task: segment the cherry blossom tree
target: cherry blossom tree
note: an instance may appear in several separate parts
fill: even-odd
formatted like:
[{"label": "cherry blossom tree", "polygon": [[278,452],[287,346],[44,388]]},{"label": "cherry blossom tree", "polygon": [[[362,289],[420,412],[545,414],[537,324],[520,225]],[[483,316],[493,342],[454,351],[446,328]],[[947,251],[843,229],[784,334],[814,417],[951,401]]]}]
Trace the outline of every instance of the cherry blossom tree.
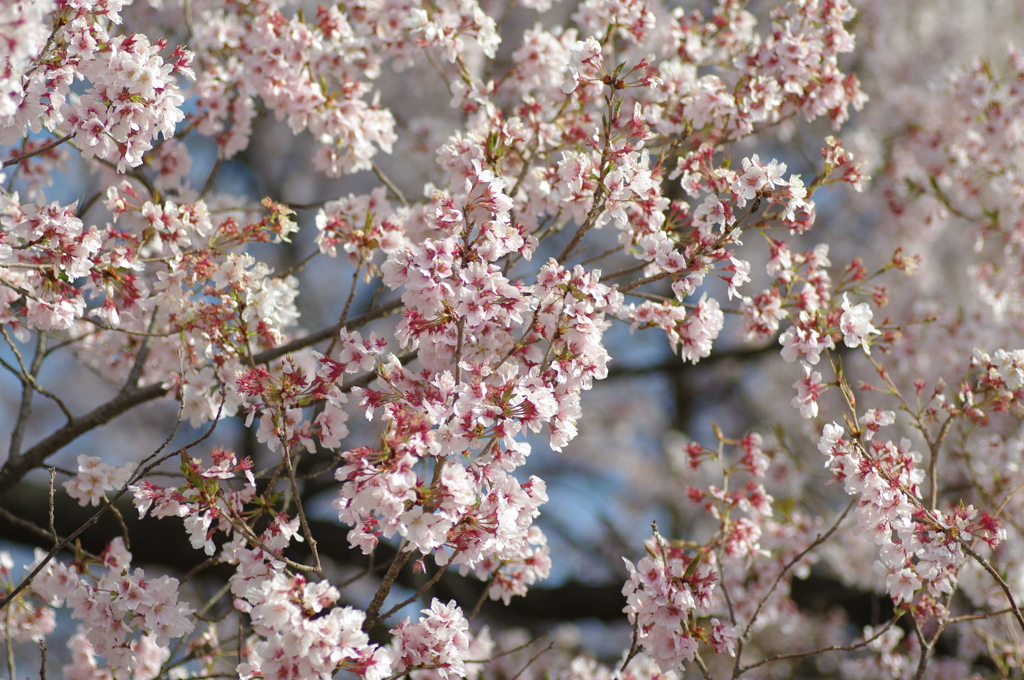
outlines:
[{"label": "cherry blossom tree", "polygon": [[[666,3],[638,0],[356,0],[321,6],[277,0],[35,0],[0,7],[0,142],[5,146],[0,204],[0,326],[8,453],[0,469],[0,514],[9,538],[35,543],[35,553],[0,551],[0,626],[10,678],[30,667],[75,678],[486,678],[1018,677],[1024,631],[1024,347],[1024,55],[995,42],[1024,15],[1016,3],[783,0]],[[551,522],[566,480],[583,473],[610,486],[593,517]],[[590,615],[619,622],[585,641],[552,624]],[[545,586],[557,569],[601,574],[602,586]],[[601,544],[588,551],[574,521],[604,521]],[[871,602],[867,612],[831,593],[838,588]]]}]

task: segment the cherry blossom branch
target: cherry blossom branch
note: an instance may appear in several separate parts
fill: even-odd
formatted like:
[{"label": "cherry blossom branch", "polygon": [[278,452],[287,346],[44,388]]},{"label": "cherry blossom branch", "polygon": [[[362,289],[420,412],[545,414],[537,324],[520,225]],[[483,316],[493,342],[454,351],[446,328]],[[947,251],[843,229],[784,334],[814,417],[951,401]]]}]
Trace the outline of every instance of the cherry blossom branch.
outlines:
[{"label": "cherry blossom branch", "polygon": [[3,162],[2,167],[5,168],[19,164],[33,157],[47,152],[67,141],[71,139],[74,135],[69,133],[69,134],[61,138],[56,139],[32,151],[19,156],[15,157]]},{"label": "cherry blossom branch", "polygon": [[147,336],[141,339],[138,351],[129,375],[122,388],[122,392],[136,388],[149,353],[150,345],[150,340],[155,327],[157,317],[158,309],[154,307],[147,329]]},{"label": "cherry blossom branch", "polygon": [[531,665],[542,655],[553,649],[555,643],[552,641],[543,649],[538,652],[526,662],[526,664],[515,673],[509,680],[517,680],[527,669]]},{"label": "cherry blossom branch", "polygon": [[[0,470],[0,498],[7,494],[29,471],[38,467],[51,455],[82,435],[104,424],[142,404],[164,397],[170,392],[171,387],[161,383],[151,385],[122,393],[80,417],[75,417],[62,427],[20,455],[9,457]],[[281,346],[264,351],[253,356],[257,364],[265,364],[298,350],[308,347],[331,337],[340,331],[341,325],[335,325],[303,337]],[[396,300],[370,310],[346,323],[345,328],[357,328],[373,320],[389,314],[402,306],[401,300]]]},{"label": "cherry blossom branch", "polygon": [[489,579],[484,585],[484,587],[473,608],[467,618],[468,621],[472,621],[479,613],[483,605],[487,598],[490,589],[496,580],[499,573],[503,565],[500,565],[493,570]]},{"label": "cherry blossom branch", "polygon": [[748,671],[766,664],[782,660],[804,658],[831,651],[854,651],[868,645],[881,637],[896,623],[900,616],[896,616],[888,621],[882,628],[875,632],[871,637],[852,645],[833,645],[803,652],[776,655],[738,669],[733,676],[735,678]]},{"label": "cherry blossom branch", "polygon": [[223,164],[224,160],[222,156],[219,154],[205,181],[200,192],[200,197],[202,198],[209,194],[213,187],[217,176]]},{"label": "cherry blossom branch", "polygon": [[315,573],[315,567],[296,562],[286,557],[279,552],[268,546],[252,529],[243,519],[231,511],[227,516],[233,528],[237,530],[248,541],[251,546],[256,547],[293,570],[303,573]]},{"label": "cherry blossom branch", "polygon": [[[27,369],[24,365],[22,357],[16,346],[8,335],[5,328],[0,327],[0,331],[17,359],[21,372],[14,371],[4,361],[0,360],[0,364],[12,372],[23,384],[22,408],[28,411],[25,416],[25,421],[31,413],[32,392],[37,392],[55,403],[69,420],[72,418],[70,411],[61,399],[39,385],[37,379],[43,361],[48,355],[46,347],[48,335],[44,332],[38,335],[36,349],[31,366]],[[20,440],[17,446],[12,446],[10,455],[14,455],[20,449],[21,443]],[[23,422],[19,412],[19,424]]]},{"label": "cherry blossom branch", "polygon": [[290,450],[283,431],[287,428],[282,427],[282,432],[280,436],[280,440],[282,447],[282,456],[285,462],[292,498],[295,503],[303,534],[309,546],[313,560],[313,572],[322,579],[325,577],[321,564],[316,541],[311,532],[301,500],[296,480],[294,467],[291,459]]},{"label": "cherry blossom branch", "polygon": [[445,565],[438,569],[434,576],[415,593],[405,600],[395,605],[386,612],[378,617],[382,621],[386,620],[393,614],[409,604],[415,601],[436,584],[448,569],[458,552],[456,551]]},{"label": "cherry blossom branch", "polygon": [[[359,275],[364,261],[361,258],[353,273],[351,286],[341,314],[339,318],[339,329],[344,326],[353,300],[357,289]],[[335,333],[332,338],[330,343],[324,354],[330,357],[340,337],[339,333]]]},{"label": "cherry blossom branch", "polygon": [[972,548],[968,542],[961,538],[957,538],[958,542],[966,553],[972,557],[997,583],[1004,593],[1009,604],[1009,607],[1021,628],[1024,632],[1024,618],[1018,606],[1011,590],[1009,586],[989,562]]},{"label": "cherry blossom branch", "polygon": [[1002,502],[998,503],[996,498],[992,494],[984,485],[978,475],[977,471],[970,454],[964,451],[961,456],[972,482],[974,489],[984,502],[992,506],[998,506],[992,516],[1008,524],[1024,534],[1024,526],[1013,516],[1003,516],[1003,512],[1007,504],[1024,489],[1024,481],[1013,489]]},{"label": "cherry blossom branch", "polygon": [[694,651],[694,660],[698,667],[704,680],[712,680],[710,672],[706,664],[699,653],[699,651]]},{"label": "cherry blossom branch", "polygon": [[401,570],[412,556],[413,550],[400,550],[393,559],[391,564],[366,611],[366,615],[362,628],[364,632],[370,632],[382,619],[377,614],[390,591]]},{"label": "cherry blossom branch", "polygon": [[[321,254],[318,248],[295,264],[280,273],[275,273],[274,278],[277,279],[284,279],[301,271],[315,258]],[[294,204],[289,204],[290,207],[294,209],[298,209],[301,207]]]},{"label": "cherry blossom branch", "polygon": [[524,643],[484,659],[477,659],[467,660],[466,663],[476,663],[481,664],[488,663],[500,658],[513,654],[541,641],[548,637],[549,633],[544,633]]},{"label": "cherry blossom branch", "polygon": [[183,576],[180,583],[186,583],[197,575],[217,562],[217,557],[211,557],[198,564],[186,573],[184,577]]},{"label": "cherry blossom branch", "polygon": [[49,532],[53,539],[54,547],[59,543],[55,527],[54,507],[55,508],[55,484],[56,469],[50,466],[49,471],[48,506],[48,522]]},{"label": "cherry blossom branch", "polygon": [[400,299],[396,299],[369,310],[363,314],[344,323],[339,323],[312,333],[275,348],[263,351],[253,357],[258,364],[265,364],[299,350],[306,348],[333,337],[339,333],[342,328],[353,329],[359,328],[374,320],[387,316],[403,307],[404,303]]},{"label": "cherry blossom branch", "polygon": [[947,620],[947,623],[952,624],[969,621],[982,620],[1010,613],[1012,613],[1012,608],[1008,607],[994,612],[989,612],[980,614],[966,615],[951,618]]},{"label": "cherry blossom branch", "polygon": [[603,134],[604,139],[599,166],[599,172],[593,198],[593,203],[583,223],[577,230],[556,260],[560,265],[567,260],[586,234],[594,225],[605,208],[605,202],[607,191],[605,181],[611,169],[609,162],[611,150],[611,130],[613,123],[613,117],[617,118],[617,109],[613,91],[606,95],[607,110],[604,117]]},{"label": "cherry blossom branch", "polygon": [[[0,601],[0,610],[4,609],[19,593],[31,583],[34,578],[53,558],[57,554],[86,530],[97,523],[102,515],[106,513],[129,489],[131,485],[143,478],[151,471],[163,462],[180,452],[176,451],[160,456],[162,452],[170,443],[176,434],[181,422],[179,409],[179,417],[170,435],[154,452],[145,458],[139,468],[124,484],[93,516],[61,542],[53,547],[47,555],[39,562],[32,572],[21,581],[19,585]],[[180,448],[181,453],[197,446],[211,436],[214,431],[219,420],[215,419],[212,425],[201,437]]]},{"label": "cherry blossom branch", "polygon": [[[0,330],[3,334],[5,340],[14,353],[21,369],[20,374],[3,362],[4,367],[16,375],[22,383],[22,393],[18,415],[11,436],[9,451],[9,456],[15,456],[19,454],[23,437],[31,411],[31,406],[33,391],[19,351],[8,335],[5,328],[0,325]],[[40,345],[45,343],[44,334],[40,333],[38,337],[37,349],[33,364],[34,368],[38,370],[37,363],[42,360],[43,354],[39,350]]]},{"label": "cherry blossom branch", "polygon": [[[11,524],[26,530],[44,539],[55,543],[67,545],[64,538],[53,532],[43,528],[30,521],[26,520],[15,515],[5,508],[0,505],[0,517]],[[97,555],[83,550],[82,554],[93,559],[100,559]]]},{"label": "cherry blossom branch", "polygon": [[937,465],[942,446],[948,434],[949,429],[956,415],[951,413],[941,425],[938,433],[935,438],[930,437],[925,423],[921,421],[920,414],[912,412],[899,389],[882,365],[868,354],[867,359],[885,383],[889,391],[899,402],[902,409],[913,417],[917,429],[922,435],[929,450],[928,473],[929,486],[928,499],[929,510],[933,513],[937,510],[938,494],[938,469]]},{"label": "cherry blossom branch", "polygon": [[[933,513],[937,510],[938,488],[938,475],[937,464],[942,444],[954,419],[954,415],[950,414],[947,418],[941,425],[939,434],[934,441],[929,437],[925,436],[925,441],[929,448],[928,476],[929,480],[929,508]],[[922,434],[926,431],[922,429]]]},{"label": "cherry blossom branch", "polygon": [[0,470],[0,498],[10,491],[27,472],[40,466],[45,459],[81,435],[108,422],[112,419],[137,406],[168,394],[169,389],[160,384],[154,384],[141,389],[121,394],[84,415],[73,419],[51,435],[20,455],[9,458]]},{"label": "cherry blossom branch", "polygon": [[161,195],[152,180],[137,168],[130,168],[123,172],[118,170],[117,164],[106,159],[96,157],[94,160],[114,171],[128,176],[137,181],[143,186],[152,198],[157,199]]},{"label": "cherry blossom branch", "polygon": [[634,657],[642,651],[642,647],[639,643],[639,620],[633,623],[630,647],[619,670],[620,674],[624,673],[627,666]]},{"label": "cherry blossom branch", "polygon": [[915,616],[910,617],[913,630],[917,638],[920,649],[918,663],[913,680],[923,680],[929,662],[933,653],[935,641],[942,631],[944,626],[940,624],[931,639],[927,638],[921,629],[920,625]]},{"label": "cherry blossom branch", "polygon": [[378,178],[392,193],[404,207],[409,207],[409,203],[403,193],[379,166],[375,161],[371,161],[371,168]]},{"label": "cherry blossom branch", "polygon": [[763,607],[780,583],[787,572],[809,553],[824,543],[835,533],[850,511],[856,505],[857,499],[853,498],[842,513],[825,533],[816,537],[814,541],[789,561],[780,572],[766,594],[761,599],[747,623],[742,635],[737,638],[736,661],[733,675],[734,679],[751,667],[741,668],[740,664],[743,647],[745,642],[748,638],[752,627]]},{"label": "cherry blossom branch", "polygon": [[[206,600],[199,610],[196,611],[194,615],[198,618],[204,618],[211,608],[231,590],[231,583],[227,582],[212,596]],[[224,617],[217,620],[223,620],[234,609],[228,609]]]}]

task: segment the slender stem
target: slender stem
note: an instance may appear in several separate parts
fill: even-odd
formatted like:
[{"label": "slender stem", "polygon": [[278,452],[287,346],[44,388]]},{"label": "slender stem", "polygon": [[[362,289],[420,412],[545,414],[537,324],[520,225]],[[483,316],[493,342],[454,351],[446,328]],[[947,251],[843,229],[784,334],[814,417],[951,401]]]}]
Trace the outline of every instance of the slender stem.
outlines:
[{"label": "slender stem", "polygon": [[[300,521],[303,534],[310,548],[314,563],[313,568],[315,573],[321,578],[325,578],[317,548],[317,543],[311,532],[301,500],[297,485],[294,466],[291,458],[289,446],[282,431],[280,438],[283,449],[283,455],[289,480],[292,495]],[[286,414],[282,414],[282,418],[287,418]]]},{"label": "slender stem", "polygon": [[371,160],[371,167],[378,178],[394,195],[404,207],[408,207],[409,203],[403,193],[375,162]]},{"label": "slender stem", "polygon": [[15,680],[16,671],[13,648],[13,636],[11,616],[12,617],[13,608],[8,608],[6,612],[5,628],[4,629],[5,636],[6,657],[8,673],[8,680]]},{"label": "slender stem", "polygon": [[212,189],[217,176],[224,161],[224,159],[218,155],[218,156],[205,181],[200,194],[200,198],[204,198]]},{"label": "slender stem", "polygon": [[461,366],[464,347],[464,330],[466,321],[466,317],[460,317],[457,326],[457,342],[455,358],[454,378],[456,385],[460,384],[462,379],[462,371]]},{"label": "slender stem", "polygon": [[[33,382],[30,376],[30,371],[26,369],[20,352],[4,328],[0,325],[0,331],[14,354],[20,368],[20,374],[15,372],[22,385],[22,394],[16,423],[11,435],[9,454],[11,458],[19,455],[28,421],[32,410],[32,399],[34,395]],[[36,351],[32,366],[37,372],[45,352],[45,333],[38,333]]]},{"label": "slender stem", "polygon": [[314,573],[316,568],[296,562],[288,558],[266,545],[264,541],[258,537],[252,529],[243,519],[232,512],[232,514],[226,515],[231,523],[232,527],[238,531],[251,545],[259,548],[267,554],[294,570],[305,573]]},{"label": "slender stem", "polygon": [[[42,465],[48,457],[79,437],[142,404],[164,397],[171,389],[160,383],[155,383],[117,396],[82,416],[71,418],[68,423],[20,455],[9,457],[0,470],[0,498],[10,491],[29,471]],[[341,325],[335,325],[276,348],[266,350],[253,356],[257,364],[265,364],[293,352],[313,345],[329,338],[340,330]],[[348,328],[358,328],[375,319],[388,315],[402,306],[400,299],[373,308],[344,324]]]},{"label": "slender stem", "polygon": [[619,670],[619,674],[622,675],[630,662],[640,651],[641,647],[640,646],[638,637],[639,631],[639,621],[635,621],[633,625],[630,648]]},{"label": "slender stem", "polygon": [[489,591],[501,570],[500,564],[492,573],[489,579],[485,585],[467,620],[472,621],[479,613],[488,596]]},{"label": "slender stem", "polygon": [[55,491],[55,483],[56,470],[52,466],[49,470],[49,481],[48,514],[49,530],[55,545],[59,544],[55,528],[55,515],[54,511],[55,505],[55,501],[54,497]]},{"label": "slender stem", "polygon": [[[350,309],[351,304],[354,298],[358,282],[358,279],[363,263],[361,259],[353,274],[351,287],[339,319],[339,329],[344,326],[346,320]],[[330,357],[339,339],[339,333],[335,333],[327,349],[324,353],[326,356]]]},{"label": "slender stem", "polygon": [[586,234],[594,225],[605,208],[608,188],[605,184],[605,180],[611,169],[609,161],[612,145],[611,134],[615,109],[615,98],[610,92],[606,97],[607,111],[603,128],[604,141],[599,164],[600,169],[594,194],[592,206],[584,221],[557,259],[558,264],[563,264],[571,255]]},{"label": "slender stem", "polygon": [[2,168],[6,168],[18,164],[35,156],[49,151],[72,138],[74,134],[69,134],[61,138],[56,139],[32,151],[3,162]]},{"label": "slender stem", "polygon": [[532,657],[526,663],[517,673],[510,678],[510,680],[518,680],[519,676],[542,655],[549,651],[553,648],[555,643],[552,641],[543,649],[538,652]]},{"label": "slender stem", "polygon": [[747,623],[743,633],[737,640],[736,660],[733,675],[734,679],[753,666],[741,667],[740,665],[744,643],[748,639],[751,629],[761,610],[789,570],[814,549],[828,540],[837,530],[855,504],[857,499],[853,499],[847,506],[828,531],[820,535],[806,548],[795,556],[785,565],[768,591],[759,602],[753,614]]},{"label": "slender stem", "polygon": [[897,616],[890,620],[871,637],[852,645],[835,645],[802,652],[776,655],[742,667],[734,674],[734,678],[750,670],[776,661],[803,658],[831,651],[854,651],[864,647],[882,636],[895,624],[899,617]]},{"label": "slender stem", "polygon": [[702,676],[705,680],[712,680],[709,669],[698,652],[694,652],[694,659],[697,665],[701,672]]},{"label": "slender stem", "polygon": [[[34,534],[45,540],[54,542],[55,546],[61,544],[64,540],[61,536],[22,518],[18,517],[5,508],[0,505],[0,517],[11,524]],[[81,553],[90,558],[99,559],[99,556],[93,554],[83,550]]]},{"label": "slender stem", "polygon": [[999,574],[985,558],[979,554],[971,547],[967,541],[959,538],[959,542],[964,551],[969,555],[984,569],[989,573],[1003,591],[1007,599],[1010,609],[1021,628],[1024,632],[1024,618],[1017,604],[1010,588]]},{"label": "slender stem", "polygon": [[[55,555],[90,527],[96,524],[99,520],[129,489],[133,485],[166,460],[179,452],[172,452],[161,456],[161,454],[174,438],[181,424],[182,408],[179,408],[178,418],[172,431],[164,442],[151,454],[142,461],[140,466],[114,495],[87,521],[57,545],[41,560],[30,574],[23,579],[19,585],[0,601],[0,609],[4,608],[23,590],[30,584],[36,575],[42,571]],[[184,451],[197,446],[211,436],[216,428],[223,406],[222,402],[211,427],[200,437],[179,450]]]}]

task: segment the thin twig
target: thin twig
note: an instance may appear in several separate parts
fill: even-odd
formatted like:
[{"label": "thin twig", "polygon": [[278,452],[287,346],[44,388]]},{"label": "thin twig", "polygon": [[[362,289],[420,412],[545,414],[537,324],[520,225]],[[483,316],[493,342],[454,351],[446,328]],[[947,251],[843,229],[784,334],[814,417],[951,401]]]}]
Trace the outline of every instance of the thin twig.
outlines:
[{"label": "thin twig", "polygon": [[637,619],[633,625],[630,648],[619,670],[619,674],[622,675],[630,662],[640,651],[640,646],[638,637],[639,629],[639,622]]},{"label": "thin twig", "polygon": [[962,539],[957,539],[961,546],[979,565],[987,571],[998,584],[1003,591],[1008,601],[1011,610],[1022,630],[1024,630],[1024,619],[1012,593],[1010,588],[999,574],[986,559],[975,551],[968,542]]},{"label": "thin twig", "polygon": [[200,198],[204,198],[212,189],[216,178],[223,164],[223,157],[218,156],[205,181],[200,194]]},{"label": "thin twig", "polygon": [[50,466],[49,471],[49,477],[48,518],[50,534],[53,537],[54,547],[59,543],[55,528],[55,514],[54,510],[55,506],[55,483],[56,469]]},{"label": "thin twig", "polygon": [[[109,500],[88,520],[59,544],[53,547],[47,555],[41,560],[30,574],[23,579],[19,585],[0,601],[0,609],[4,608],[23,590],[28,586],[37,574],[43,570],[56,554],[87,529],[97,523],[102,515],[108,510],[128,491],[130,486],[144,477],[152,470],[178,452],[174,452],[160,456],[163,451],[170,443],[180,427],[182,411],[179,407],[179,417],[170,435],[154,452],[145,458],[139,468],[129,478],[113,497]],[[222,402],[212,426],[200,437],[186,446],[180,447],[182,451],[195,447],[212,435],[219,420],[220,413],[223,406]]]},{"label": "thin twig", "polygon": [[5,362],[0,362],[22,382],[23,388],[18,424],[21,428],[17,444],[14,443],[14,433],[12,433],[12,445],[10,455],[15,455],[19,453],[27,420],[31,413],[31,405],[33,393],[37,392],[55,402],[69,422],[73,419],[73,415],[61,399],[39,385],[37,379],[43,361],[48,353],[46,347],[48,335],[44,332],[38,333],[36,348],[31,365],[26,369],[21,354],[2,326],[0,326],[0,331],[17,359],[21,372],[16,371]]},{"label": "thin twig", "polygon": [[803,652],[777,655],[740,668],[735,672],[733,678],[737,677],[741,674],[753,669],[772,662],[791,659],[803,658],[831,651],[854,651],[864,647],[879,638],[893,626],[900,616],[891,619],[879,630],[871,637],[852,645],[833,645]]},{"label": "thin twig", "polygon": [[6,168],[18,164],[35,156],[46,152],[71,139],[74,134],[69,134],[61,138],[56,139],[32,151],[3,162],[2,168]]},{"label": "thin twig", "polygon": [[5,624],[5,637],[6,657],[8,673],[8,680],[15,680],[16,672],[13,649],[13,633],[11,616],[12,618],[13,608],[8,608],[6,613]]},{"label": "thin twig", "polygon": [[277,551],[269,547],[263,540],[259,538],[248,524],[242,518],[231,511],[232,514],[225,515],[229,520],[233,528],[240,533],[251,545],[259,548],[266,553],[290,568],[303,573],[312,573],[316,568],[296,562],[286,557]]},{"label": "thin twig", "polygon": [[923,680],[930,659],[934,648],[934,640],[929,641],[924,634],[916,617],[910,617],[915,636],[917,637],[920,648],[920,655],[916,671],[914,676],[914,680]]},{"label": "thin twig", "polygon": [[553,648],[555,643],[552,640],[546,647],[530,658],[522,668],[509,679],[512,680],[517,680],[522,673],[526,671],[528,667],[534,663],[539,657]]},{"label": "thin twig", "polygon": [[130,538],[128,529],[120,510],[115,506],[111,506],[110,510],[114,515],[122,531],[122,536],[124,540],[126,550],[131,550]]},{"label": "thin twig", "polygon": [[[34,393],[29,371],[25,367],[21,354],[3,326],[0,326],[0,332],[11,349],[19,365],[21,373],[12,370],[22,383],[22,394],[17,419],[11,435],[9,453],[10,457],[19,455],[29,417],[31,416],[32,400]],[[33,365],[38,371],[38,365],[44,355],[45,349],[45,333],[39,333],[37,340],[36,354],[33,360]],[[39,351],[42,345],[44,352]]]},{"label": "thin twig", "polygon": [[739,673],[752,667],[739,668],[744,641],[748,638],[752,627],[764,605],[780,583],[785,574],[805,556],[813,550],[828,540],[835,532],[846,517],[851,509],[855,506],[857,499],[853,499],[833,524],[831,528],[823,534],[819,535],[810,545],[791,559],[780,572],[769,590],[760,600],[743,633],[738,639],[737,643],[736,660],[733,677],[738,677]]},{"label": "thin twig", "polygon": [[[363,264],[362,260],[360,260],[353,274],[351,286],[341,314],[339,318],[339,331],[344,325],[347,319],[348,314],[357,289],[359,275]],[[340,338],[340,333],[335,333],[332,338],[328,347],[324,354],[329,357],[332,353],[336,345]]]},{"label": "thin twig", "polygon": [[487,663],[522,650],[544,639],[549,635],[545,633],[520,645],[502,652],[494,655],[486,659],[468,660],[465,663]]},{"label": "thin twig", "polygon": [[214,605],[218,601],[231,590],[231,583],[229,582],[223,585],[214,596],[207,600],[204,604],[195,614],[196,616],[201,617],[205,616],[207,613]]},{"label": "thin twig", "polygon": [[[0,505],[0,518],[11,524],[34,534],[47,541],[52,541],[56,545],[62,542],[63,538],[25,519],[18,517],[5,508]],[[81,551],[85,556],[96,559],[100,557],[86,551]]]},{"label": "thin twig", "polygon": [[[279,438],[282,445],[282,451],[293,499],[299,516],[301,529],[311,551],[314,571],[321,579],[325,578],[317,548],[317,543],[311,532],[301,500],[297,485],[294,466],[291,457],[289,448],[283,432],[286,428],[282,427],[282,433]],[[286,414],[282,413],[281,418],[286,419]]]},{"label": "thin twig", "polygon": [[985,619],[1010,613],[1013,611],[1008,607],[997,611],[982,614],[964,615],[948,619],[947,623],[952,624],[969,621]]},{"label": "thin twig", "polygon": [[371,161],[371,167],[378,178],[394,195],[404,207],[408,207],[410,205],[402,192],[374,161]]},{"label": "thin twig", "polygon": [[698,652],[694,652],[694,659],[698,667],[701,672],[702,676],[705,680],[712,680],[709,670],[706,664]]},{"label": "thin twig", "polygon": [[[943,442],[954,418],[951,414],[940,427],[940,431],[934,442],[929,437],[924,436],[929,449],[928,475],[929,479],[929,508],[933,513],[937,510],[938,490],[938,483],[937,464],[940,451]],[[923,426],[920,432],[925,433]]]},{"label": "thin twig", "polygon": [[501,570],[501,566],[500,565],[494,569],[489,580],[485,585],[483,590],[472,610],[467,618],[468,621],[472,621],[479,613],[488,596],[489,591]]},{"label": "thin twig", "polygon": [[208,558],[199,564],[193,567],[180,581],[182,584],[187,582],[202,571],[217,563],[218,559],[214,556]]}]

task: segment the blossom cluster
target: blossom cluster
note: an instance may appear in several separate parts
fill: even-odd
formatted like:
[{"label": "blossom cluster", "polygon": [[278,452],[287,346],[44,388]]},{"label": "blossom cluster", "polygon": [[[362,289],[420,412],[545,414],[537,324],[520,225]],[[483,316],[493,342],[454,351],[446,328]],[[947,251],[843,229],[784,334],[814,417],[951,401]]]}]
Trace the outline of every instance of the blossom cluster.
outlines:
[{"label": "blossom cluster", "polygon": [[[142,569],[129,570],[132,557],[121,538],[113,540],[101,557],[102,574],[94,575],[91,570],[50,562],[33,583],[34,592],[54,606],[65,604],[71,609],[73,618],[81,621],[74,662],[69,670],[74,675],[98,669],[94,654],[103,657],[112,671],[136,669],[140,656],[145,657],[143,664],[151,665],[153,656],[158,657],[157,668],[168,655],[169,640],[180,638],[193,630],[192,607],[178,600],[178,580],[165,575],[148,579]],[[36,559],[43,559],[40,551]]]}]

